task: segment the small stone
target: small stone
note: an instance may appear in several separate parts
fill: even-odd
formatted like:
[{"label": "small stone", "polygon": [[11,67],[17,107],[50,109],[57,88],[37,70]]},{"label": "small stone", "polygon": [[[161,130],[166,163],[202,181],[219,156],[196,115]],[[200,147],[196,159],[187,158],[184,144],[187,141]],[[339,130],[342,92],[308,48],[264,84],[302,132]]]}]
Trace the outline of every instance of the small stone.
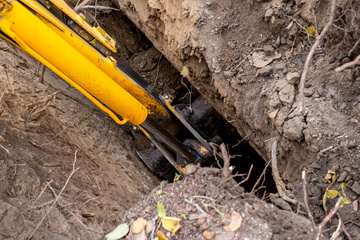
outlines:
[{"label": "small stone", "polygon": [[215,232],[208,231],[204,231],[203,234],[204,238],[210,240],[208,239],[213,239],[215,235]]},{"label": "small stone", "polygon": [[302,117],[295,117],[291,119],[290,119],[284,123],[283,130],[284,137],[290,140],[298,141],[300,142],[303,138],[303,130],[305,126],[304,122]]},{"label": "small stone", "polygon": [[342,59],[341,63],[342,65],[351,61],[350,58],[346,57]]},{"label": "small stone", "polygon": [[312,163],[311,166],[313,169],[321,169],[321,165],[317,163]]},{"label": "small stone", "polygon": [[279,109],[281,106],[282,105],[277,92],[275,92],[270,96],[269,103],[270,107],[274,109]]},{"label": "small stone", "polygon": [[257,76],[264,77],[269,76],[272,72],[273,70],[271,66],[266,66],[258,70],[257,71],[256,76],[259,77]]},{"label": "small stone", "polygon": [[264,45],[263,48],[264,52],[267,53],[273,54],[274,49],[273,46],[269,45]]},{"label": "small stone", "polygon": [[300,78],[300,74],[297,72],[291,72],[286,75],[286,80],[291,84],[297,84],[299,82]]},{"label": "small stone", "polygon": [[351,140],[348,144],[347,147],[348,149],[352,149],[357,147],[356,141],[355,140]]},{"label": "small stone", "polygon": [[287,81],[284,79],[280,79],[276,82],[275,86],[276,86],[275,90],[278,91],[279,91],[284,88],[284,87],[288,85]]},{"label": "small stone", "polygon": [[313,95],[311,95],[315,98],[320,98],[320,93],[319,95],[318,91],[315,91]]},{"label": "small stone", "polygon": [[348,172],[346,171],[342,171],[344,172],[341,172],[337,180],[339,182],[344,182],[345,181],[347,176],[348,176]]},{"label": "small stone", "polygon": [[197,166],[192,164],[190,164],[186,166],[185,173],[186,175],[190,175],[196,172],[197,168]]},{"label": "small stone", "polygon": [[310,152],[316,153],[319,152],[319,147],[318,147],[314,145],[310,145],[312,146],[308,146],[310,147],[308,148]]},{"label": "small stone", "polygon": [[284,88],[280,90],[279,94],[279,98],[280,100],[283,104],[291,106],[294,100],[295,94],[295,89],[294,85],[287,84]]},{"label": "small stone", "polygon": [[307,97],[311,97],[314,93],[314,89],[312,88],[304,88],[304,96]]},{"label": "small stone", "polygon": [[355,193],[360,195],[360,185],[356,180],[351,187],[351,188]]},{"label": "small stone", "polygon": [[281,198],[275,198],[273,201],[275,205],[282,209],[289,211],[292,211],[292,209],[289,203],[286,202],[286,201]]},{"label": "small stone", "polygon": [[265,13],[264,20],[267,22],[270,20],[274,13],[274,10],[272,8],[268,8],[270,9],[267,9]]}]

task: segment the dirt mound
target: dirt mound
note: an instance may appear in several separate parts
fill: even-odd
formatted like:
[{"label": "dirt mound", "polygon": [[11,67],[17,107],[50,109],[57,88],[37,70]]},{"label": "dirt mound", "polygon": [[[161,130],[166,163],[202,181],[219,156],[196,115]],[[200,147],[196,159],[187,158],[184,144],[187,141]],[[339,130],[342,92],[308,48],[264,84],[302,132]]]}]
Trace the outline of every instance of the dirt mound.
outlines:
[{"label": "dirt mound", "polygon": [[[247,193],[233,181],[223,181],[221,170],[212,168],[198,168],[191,166],[186,170],[193,173],[186,175],[183,180],[170,184],[162,182],[160,187],[155,188],[149,195],[145,197],[126,213],[123,222],[132,223],[139,218],[144,218],[151,227],[146,227],[147,237],[149,239],[153,239],[159,229],[162,232],[170,239],[205,239],[204,236],[208,234],[212,235],[215,234],[211,239],[221,240],[230,239],[310,239],[311,233],[311,222],[302,216],[290,211],[281,210],[269,203],[262,201],[255,196]],[[171,232],[167,231],[159,221],[157,207],[159,204],[163,205],[166,212],[166,216],[179,218],[181,227],[175,234],[171,236]],[[138,234],[131,234],[125,239],[146,239],[146,238],[138,238]],[[230,224],[234,228],[223,229]]]}]

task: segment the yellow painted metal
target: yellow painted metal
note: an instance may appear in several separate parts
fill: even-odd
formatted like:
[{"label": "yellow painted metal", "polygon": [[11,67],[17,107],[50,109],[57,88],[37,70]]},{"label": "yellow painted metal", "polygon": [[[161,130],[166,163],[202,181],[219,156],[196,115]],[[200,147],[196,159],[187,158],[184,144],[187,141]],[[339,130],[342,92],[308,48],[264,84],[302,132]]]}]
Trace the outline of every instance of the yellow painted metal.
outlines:
[{"label": "yellow painted metal", "polygon": [[[24,5],[17,1],[0,0],[0,30],[8,36],[2,36],[8,40],[12,40],[14,44],[40,61],[61,77],[79,90],[99,107],[110,115],[117,123],[122,124],[127,120],[131,123],[135,125],[141,124],[147,117],[148,113],[156,112],[166,116],[168,114],[163,106],[158,103],[130,78],[124,74],[116,66],[116,61],[111,57],[106,57],[96,50],[88,43],[75,33],[61,21],[51,14],[45,7],[35,0],[26,0],[22,3],[36,12],[36,14],[31,13]],[[99,102],[103,103],[113,111],[121,116],[126,120],[119,120],[117,116]],[[103,36],[107,36],[105,32],[101,30]]]}]

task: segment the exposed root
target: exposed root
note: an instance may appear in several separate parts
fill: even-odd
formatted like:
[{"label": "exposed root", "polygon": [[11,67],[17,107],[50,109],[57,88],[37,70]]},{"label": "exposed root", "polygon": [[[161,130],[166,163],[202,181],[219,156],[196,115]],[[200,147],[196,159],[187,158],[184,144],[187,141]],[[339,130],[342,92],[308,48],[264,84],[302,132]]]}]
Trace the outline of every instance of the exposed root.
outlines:
[{"label": "exposed root", "polygon": [[356,65],[360,64],[360,55],[356,57],[353,61],[346,63],[341,66],[336,68],[335,71],[336,72],[342,71],[348,68],[353,67]]},{"label": "exposed root", "polygon": [[298,204],[298,201],[287,196],[285,192],[286,188],[286,186],[281,177],[279,171],[277,167],[277,141],[274,141],[273,145],[272,146],[272,161],[271,159],[272,165],[272,171],[275,183],[276,183],[276,187],[280,197],[284,199],[284,200],[293,204],[296,205]]},{"label": "exposed root", "polygon": [[327,32],[332,25],[334,20],[335,14],[336,4],[337,0],[333,0],[332,3],[329,21],[328,22],[322,31],[320,35],[316,37],[316,40],[309,53],[306,59],[300,81],[299,85],[298,102],[298,106],[297,106],[302,114],[304,114],[304,89],[306,80],[306,76],[310,66],[311,60],[317,48],[325,36]]},{"label": "exposed root", "polygon": [[340,207],[341,203],[343,199],[343,197],[340,197],[336,203],[334,207],[329,213],[323,220],[318,227],[318,230],[316,236],[316,240],[320,240],[321,238],[322,231],[327,222],[329,221],[338,210]]}]

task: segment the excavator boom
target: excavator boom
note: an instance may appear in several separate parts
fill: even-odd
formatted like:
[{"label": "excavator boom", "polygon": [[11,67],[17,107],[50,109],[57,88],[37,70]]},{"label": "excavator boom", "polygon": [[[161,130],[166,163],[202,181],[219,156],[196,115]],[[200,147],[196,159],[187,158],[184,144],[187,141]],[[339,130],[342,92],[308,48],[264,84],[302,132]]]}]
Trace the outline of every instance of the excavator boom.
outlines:
[{"label": "excavator boom", "polygon": [[[164,130],[154,119],[171,119],[171,115],[167,108],[152,96],[147,90],[148,86],[141,77],[134,73],[127,67],[118,63],[112,54],[116,52],[115,42],[101,27],[92,27],[86,22],[84,14],[77,14],[62,0],[0,0],[0,36],[38,60],[82,93],[119,124],[124,124],[128,122],[134,125],[139,125],[140,129],[151,139],[167,159],[178,171],[182,172],[183,168],[160,143],[164,143],[173,151],[180,155],[184,163],[194,162],[198,159],[197,155],[171,134]],[[207,144],[204,140],[197,137],[200,142]],[[209,145],[202,149],[209,151]],[[175,116],[179,118],[176,112]]]}]

